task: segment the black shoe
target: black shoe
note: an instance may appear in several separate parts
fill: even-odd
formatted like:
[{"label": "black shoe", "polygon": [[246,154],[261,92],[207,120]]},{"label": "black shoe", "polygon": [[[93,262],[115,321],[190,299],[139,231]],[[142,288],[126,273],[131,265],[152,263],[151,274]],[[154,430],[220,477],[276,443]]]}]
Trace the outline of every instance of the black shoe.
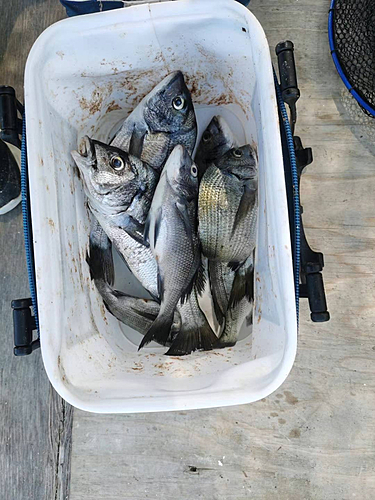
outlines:
[{"label": "black shoe", "polygon": [[12,145],[7,145],[4,141],[0,140],[0,216],[8,212],[17,206],[21,200],[21,189],[20,166],[19,168],[20,160],[20,153],[19,149]]}]

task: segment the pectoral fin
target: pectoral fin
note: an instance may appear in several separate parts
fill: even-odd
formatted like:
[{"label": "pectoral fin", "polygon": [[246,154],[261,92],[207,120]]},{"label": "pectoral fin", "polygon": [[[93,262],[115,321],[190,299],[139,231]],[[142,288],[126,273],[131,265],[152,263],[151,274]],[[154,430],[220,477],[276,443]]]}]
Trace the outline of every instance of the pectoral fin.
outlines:
[{"label": "pectoral fin", "polygon": [[251,208],[256,202],[257,194],[257,190],[253,186],[253,182],[249,181],[244,184],[243,189],[243,193],[240,201],[235,218],[232,231],[232,237],[236,229],[242,221],[244,221]]}]

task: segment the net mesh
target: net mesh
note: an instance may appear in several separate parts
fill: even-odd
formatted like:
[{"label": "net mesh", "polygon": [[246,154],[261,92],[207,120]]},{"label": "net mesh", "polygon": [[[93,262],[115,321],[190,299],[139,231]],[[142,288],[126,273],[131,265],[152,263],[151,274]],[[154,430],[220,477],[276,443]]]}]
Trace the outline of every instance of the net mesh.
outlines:
[{"label": "net mesh", "polygon": [[336,0],[334,10],[333,24],[334,28],[334,35],[336,52],[343,70],[347,78],[351,85],[366,102],[375,110],[375,0]]}]

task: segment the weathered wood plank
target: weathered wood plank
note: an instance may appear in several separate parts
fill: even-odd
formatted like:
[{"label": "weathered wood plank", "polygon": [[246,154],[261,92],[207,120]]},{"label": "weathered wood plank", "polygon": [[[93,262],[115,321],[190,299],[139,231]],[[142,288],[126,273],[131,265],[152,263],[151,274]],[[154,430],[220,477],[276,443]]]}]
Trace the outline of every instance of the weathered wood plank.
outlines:
[{"label": "weathered wood plank", "polygon": [[[44,370],[40,352],[36,352],[26,358],[15,358],[12,353],[13,339],[13,328],[10,305],[11,299],[29,296],[23,239],[21,210],[18,206],[13,212],[0,217],[0,279],[2,285],[0,289],[0,315],[2,319],[0,330],[2,341],[0,347],[0,471],[0,496],[2,500],[67,500],[69,487],[72,410],[51,388]],[[0,8],[1,12],[0,23],[2,38],[0,49],[0,64],[1,84],[14,85],[18,96],[22,101],[24,67],[27,55],[32,44],[41,31],[53,22],[63,17],[64,13],[59,3],[53,0],[39,1],[18,0],[13,2],[2,2]]]}]

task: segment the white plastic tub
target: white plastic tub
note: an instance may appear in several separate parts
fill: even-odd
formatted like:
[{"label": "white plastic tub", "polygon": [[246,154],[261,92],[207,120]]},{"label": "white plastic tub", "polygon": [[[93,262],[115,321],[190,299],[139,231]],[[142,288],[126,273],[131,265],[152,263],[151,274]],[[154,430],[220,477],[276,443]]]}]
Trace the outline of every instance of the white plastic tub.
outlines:
[{"label": "white plastic tub", "polygon": [[[182,0],[140,6],[68,19],[53,25],[42,34],[32,49],[27,63],[25,82],[29,170],[42,355],[47,373],[55,389],[71,404],[82,409],[98,412],[137,412],[190,409],[248,403],[267,396],[281,385],[291,369],[296,353],[296,318],[289,229],[278,119],[269,49],[263,30],[253,15],[238,3],[230,0]],[[256,261],[256,285],[254,325],[242,332],[242,339],[234,348],[197,353],[179,359],[163,356],[164,348],[151,346],[138,353],[139,334],[128,329],[109,314],[90,279],[85,257],[88,244],[89,220],[82,184],[76,173],[70,153],[85,134],[105,141],[145,94],[168,73],[178,69],[183,70],[197,107],[200,134],[214,114],[222,113],[235,130],[240,142],[257,142],[259,158],[259,230]],[[122,264],[117,269],[118,287],[130,293],[137,292]]]}]

